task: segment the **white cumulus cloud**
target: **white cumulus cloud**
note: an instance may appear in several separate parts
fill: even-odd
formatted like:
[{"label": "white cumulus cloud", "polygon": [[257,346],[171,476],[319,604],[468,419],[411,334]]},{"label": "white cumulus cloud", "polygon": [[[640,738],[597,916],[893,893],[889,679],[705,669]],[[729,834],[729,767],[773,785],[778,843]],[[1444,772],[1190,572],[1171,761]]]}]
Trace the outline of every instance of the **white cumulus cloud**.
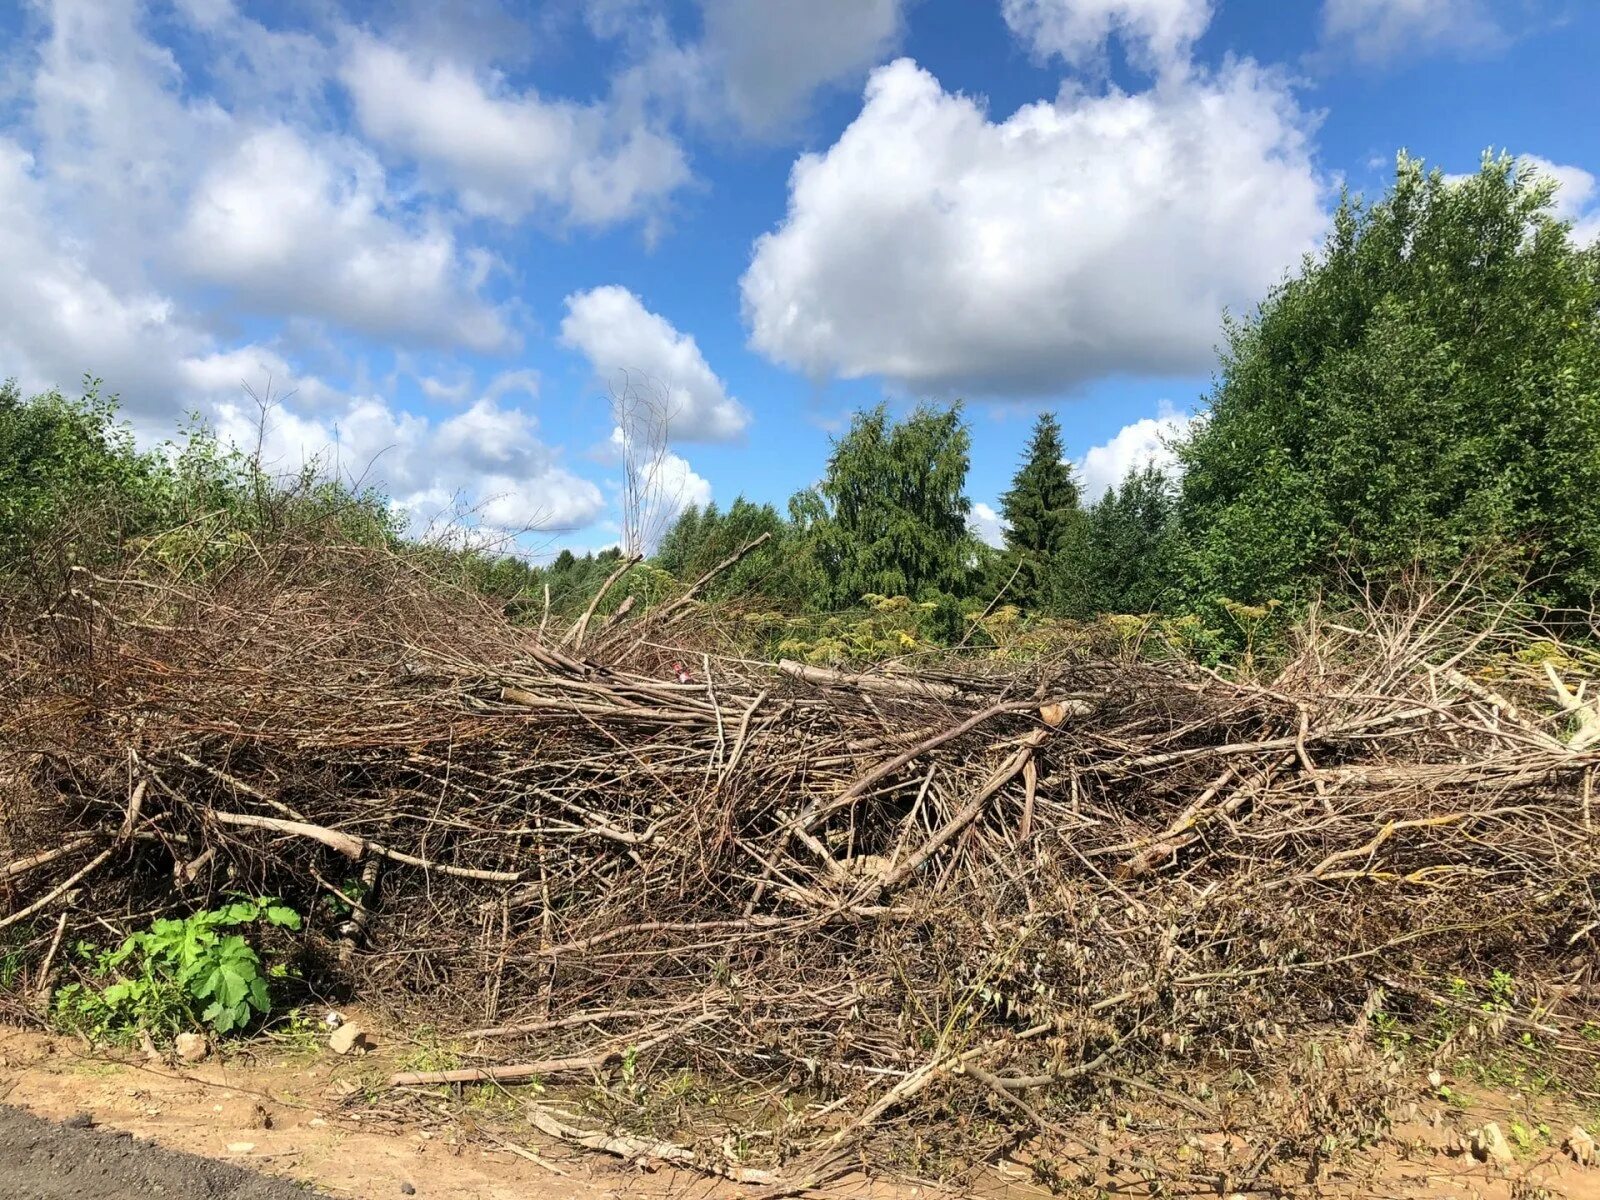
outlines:
[{"label": "white cumulus cloud", "polygon": [[620,373],[638,377],[645,386],[662,389],[671,441],[721,442],[737,439],[749,425],[749,413],[736,399],[728,395],[725,384],[710,368],[693,336],[679,332],[668,320],[646,309],[638,297],[626,288],[609,284],[569,295],[559,335],[563,344],[582,353],[598,376],[609,379]]},{"label": "white cumulus cloud", "polygon": [[[479,389],[472,371],[420,372],[410,352],[435,345],[493,352],[516,342],[506,314],[485,296],[498,261],[466,241],[458,207],[395,181],[357,136],[330,131],[326,101],[341,44],[314,20],[304,31],[269,28],[243,14],[235,0],[182,0],[160,7],[134,0],[38,0],[27,46],[11,56],[10,122],[0,139],[0,360],[27,392],[74,384],[85,372],[102,377],[146,445],[172,435],[182,413],[197,411],[227,442],[262,451],[269,467],[289,472],[310,461],[388,493],[415,529],[456,516],[479,541],[527,528],[585,527],[607,511],[603,488],[571,469],[517,400],[537,394],[538,374],[511,362]],[[441,416],[405,412],[345,332],[388,340],[395,378],[412,375],[427,396],[451,405]],[[264,417],[244,386],[276,399]]]},{"label": "white cumulus cloud", "polygon": [[1118,373],[1190,373],[1211,363],[1224,307],[1251,304],[1321,235],[1329,188],[1312,163],[1308,120],[1280,76],[1247,60],[1230,62],[1214,75],[1193,72],[1163,77],[1148,92],[1087,94],[1065,87],[1056,101],[1030,104],[997,123],[977,98],[946,92],[929,72],[903,58],[872,73],[860,114],[826,152],[802,154],[791,171],[788,211],[780,227],[758,239],[741,287],[751,345],[771,359],[818,376],[881,376],[906,388],[1002,395],[1058,393],[1095,378]]},{"label": "white cumulus cloud", "polygon": [[476,296],[488,266],[486,258],[463,252],[442,222],[407,223],[387,212],[383,169],[360,148],[336,142],[320,151],[289,126],[274,126],[251,134],[228,156],[209,169],[195,191],[177,241],[182,265],[193,277],[229,286],[244,303],[270,312],[320,316],[365,333],[404,335],[481,350],[501,349],[513,338],[501,314]]},{"label": "white cumulus cloud", "polygon": [[1555,214],[1558,219],[1573,222],[1573,237],[1581,246],[1590,244],[1600,237],[1600,182],[1593,173],[1577,166],[1558,164],[1536,155],[1523,155],[1521,160],[1558,184],[1554,200]]},{"label": "white cumulus cloud", "polygon": [[225,401],[216,404],[213,421],[220,436],[243,447],[259,445],[267,469],[288,473],[310,463],[347,481],[355,481],[385,493],[417,532],[463,515],[467,526],[480,526],[498,535],[524,530],[553,530],[586,526],[606,507],[600,488],[563,466],[559,452],[540,440],[536,421],[526,412],[484,398],[441,422],[397,409],[379,396],[352,396],[337,409],[312,415],[286,406],[263,415],[247,402]]},{"label": "white cumulus cloud", "polygon": [[978,539],[991,546],[999,548],[1004,546],[1004,534],[1006,526],[1002,518],[995,508],[985,502],[975,502],[972,507],[969,523],[969,528]]},{"label": "white cumulus cloud", "polygon": [[745,128],[762,134],[783,128],[801,114],[817,88],[858,78],[896,44],[902,31],[905,0],[814,0],[791,4],[761,4],[743,0],[701,0],[705,32],[701,52],[707,68],[718,73],[729,108]]},{"label": "white cumulus cloud", "polygon": [[1168,474],[1174,473],[1178,464],[1172,445],[1188,432],[1195,419],[1178,412],[1169,404],[1164,403],[1159,407],[1157,416],[1141,418],[1123,427],[1108,442],[1090,447],[1076,465],[1085,503],[1093,503],[1117,486],[1129,472],[1152,466]]},{"label": "white cumulus cloud", "polygon": [[[171,432],[170,422],[187,409],[204,409],[213,398],[239,396],[241,379],[262,383],[268,376],[287,377],[291,368],[274,349],[254,345],[223,347],[165,293],[144,283],[123,282],[98,270],[79,242],[56,225],[47,187],[31,154],[9,139],[0,138],[0,278],[0,360],[28,393],[55,386],[70,388],[86,373],[105,379],[107,390],[121,394],[129,416],[142,428],[165,435]],[[326,396],[324,384],[306,380],[306,400],[315,404]]]},{"label": "white cumulus cloud", "polygon": [[1484,0],[1324,0],[1321,20],[1323,41],[1334,48],[1345,50],[1368,63],[1384,63],[1406,55],[1444,50],[1459,51],[1481,50],[1498,44],[1507,36]]},{"label": "white cumulus cloud", "polygon": [[1163,69],[1187,63],[1191,46],[1207,28],[1211,15],[1211,0],[1002,0],[1002,14],[1014,34],[1028,43],[1039,58],[1058,56],[1072,66],[1103,65],[1106,43],[1114,36],[1120,36],[1131,60],[1149,69]]},{"label": "white cumulus cloud", "polygon": [[499,75],[479,73],[449,61],[426,62],[397,47],[365,36],[355,38],[340,73],[364,130],[382,144],[419,162],[427,178],[437,178],[456,190],[468,211],[512,220],[543,208],[577,225],[601,227],[647,214],[692,177],[683,150],[673,137],[601,102],[580,103],[513,89]]}]

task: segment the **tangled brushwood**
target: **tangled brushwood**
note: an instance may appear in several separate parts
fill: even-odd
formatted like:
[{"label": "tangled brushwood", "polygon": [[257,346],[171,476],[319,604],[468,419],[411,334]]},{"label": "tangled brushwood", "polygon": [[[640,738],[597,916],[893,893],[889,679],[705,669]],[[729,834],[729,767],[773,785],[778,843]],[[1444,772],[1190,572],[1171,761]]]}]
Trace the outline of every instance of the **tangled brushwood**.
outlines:
[{"label": "tangled brushwood", "polygon": [[[1600,852],[1590,800],[1600,724],[1555,646],[1534,663],[1505,623],[1449,588],[1368,604],[1358,616],[1309,617],[1290,658],[1268,682],[1239,681],[1194,665],[1069,650],[1019,667],[971,654],[861,675],[716,655],[691,601],[562,632],[519,626],[389,554],[283,544],[184,581],[130,560],[121,570],[77,571],[60,596],[6,618],[0,721],[0,934],[29,987],[73,970],[63,946],[209,908],[230,894],[273,896],[308,918],[301,937],[320,972],[401,1023],[428,1021],[464,1050],[459,1064],[390,1079],[396,1098],[442,1084],[544,1083],[523,1111],[547,1133],[628,1156],[666,1158],[789,1193],[856,1167],[945,1177],[1000,1152],[1025,1158],[1046,1183],[1108,1178],[1150,1188],[1243,1190],[1373,1136],[1400,1100],[1394,1029],[1432,1028],[1428,1055],[1507,1029],[1557,1073],[1592,1088]],[[1184,1131],[1228,1135],[1225,1160],[1181,1152]]]}]

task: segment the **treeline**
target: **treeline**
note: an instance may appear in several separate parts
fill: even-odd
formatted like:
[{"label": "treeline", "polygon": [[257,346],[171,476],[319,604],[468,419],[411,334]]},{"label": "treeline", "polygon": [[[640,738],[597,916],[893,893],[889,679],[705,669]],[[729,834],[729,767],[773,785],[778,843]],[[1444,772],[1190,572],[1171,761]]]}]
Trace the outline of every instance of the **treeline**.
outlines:
[{"label": "treeline", "polygon": [[[822,480],[778,508],[745,500],[683,510],[648,560],[621,573],[599,611],[665,599],[764,533],[764,544],[714,579],[703,593],[775,648],[801,628],[838,653],[867,653],[898,640],[954,642],[971,636],[982,613],[1017,619],[1160,613],[1224,632],[1322,593],[1408,570],[1447,574],[1469,559],[1544,605],[1589,611],[1600,576],[1600,246],[1579,246],[1554,214],[1553,184],[1507,158],[1488,158],[1475,176],[1455,181],[1402,156],[1393,185],[1375,204],[1345,196],[1325,245],[1249,314],[1232,320],[1204,414],[1175,448],[1178,471],[1136,470],[1102,497],[1084,497],[1054,413],[1040,415],[1001,505],[1005,545],[987,547],[971,531],[968,430],[959,407],[924,406],[897,420],[882,406],[859,414],[833,445]],[[530,621],[575,616],[622,564],[616,549],[535,566],[517,557],[406,541],[403,520],[381,495],[351,491],[310,471],[286,484],[197,428],[179,445],[141,453],[92,387],[83,402],[51,395],[25,400],[10,386],[0,390],[0,581],[52,564],[55,573],[133,538],[188,570],[290,523],[334,539],[386,545],[493,597]]]},{"label": "treeline", "polygon": [[790,499],[787,513],[746,501],[686,510],[662,541],[653,565],[679,580],[693,577],[761,532],[772,539],[715,585],[723,595],[760,595],[789,612],[824,612],[857,606],[865,596],[905,596],[934,611],[985,607],[997,598],[1030,612],[1068,618],[1157,611],[1217,616],[1230,607],[1292,606],[1311,594],[1400,571],[1449,572],[1471,556],[1549,605],[1589,609],[1600,577],[1600,246],[1578,246],[1553,210],[1553,184],[1507,158],[1488,158],[1477,175],[1455,182],[1402,156],[1393,185],[1376,204],[1345,196],[1321,254],[1309,258],[1250,315],[1229,321],[1218,373],[1202,418],[1178,445],[1175,477],[1140,468],[1102,497],[1085,502],[1054,414],[1041,415],[1002,505],[1005,547],[987,548],[969,530],[968,434],[959,408],[922,407],[897,422],[881,407],[861,414],[835,443],[822,482]]}]

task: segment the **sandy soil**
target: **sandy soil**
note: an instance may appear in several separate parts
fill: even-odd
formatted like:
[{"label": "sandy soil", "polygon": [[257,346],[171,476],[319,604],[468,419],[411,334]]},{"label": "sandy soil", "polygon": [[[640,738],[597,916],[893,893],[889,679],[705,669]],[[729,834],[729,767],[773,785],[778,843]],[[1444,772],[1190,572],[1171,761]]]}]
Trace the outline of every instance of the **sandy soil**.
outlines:
[{"label": "sandy soil", "polygon": [[[117,1061],[91,1056],[76,1041],[0,1027],[0,1101],[56,1121],[89,1116],[97,1131],[120,1130],[162,1146],[315,1187],[332,1197],[391,1198],[411,1194],[431,1200],[559,1200],[672,1192],[681,1195],[691,1183],[698,1198],[716,1195],[699,1176],[688,1179],[667,1170],[650,1175],[621,1163],[573,1153],[561,1146],[522,1144],[550,1164],[543,1167],[490,1140],[491,1134],[443,1118],[434,1126],[417,1126],[366,1114],[342,1116],[339,1100],[389,1069],[376,1061],[323,1055],[249,1053],[180,1068],[135,1060]],[[136,1142],[120,1142],[130,1167],[123,1189],[37,1193],[41,1198],[80,1194],[101,1200],[140,1193],[131,1185],[147,1155]],[[173,1200],[234,1194],[202,1190],[197,1177],[195,1189],[162,1191]],[[36,1193],[7,1191],[0,1170],[0,1196],[19,1198]],[[10,1152],[0,1147],[0,1162],[9,1168]]]},{"label": "sandy soil", "polygon": [[[0,1027],[0,1200],[43,1200],[236,1196],[246,1200],[286,1200],[315,1190],[334,1200],[415,1195],[426,1200],[509,1200],[652,1196],[718,1200],[753,1196],[753,1189],[668,1169],[652,1171],[519,1134],[515,1142],[467,1114],[418,1125],[415,1112],[387,1114],[379,1102],[354,1112],[340,1101],[380,1080],[390,1067],[382,1055],[367,1059],[265,1045],[181,1068],[132,1056],[118,1061],[91,1055],[73,1040]],[[1578,1114],[1552,1102],[1536,1113],[1520,1095],[1479,1095],[1468,1109],[1421,1104],[1416,1121],[1399,1127],[1374,1152],[1325,1172],[1307,1194],[1347,1197],[1416,1197],[1420,1200],[1600,1200],[1600,1168],[1581,1169],[1560,1152],[1560,1137]],[[1552,1131],[1505,1169],[1483,1164],[1458,1151],[1461,1131],[1486,1120],[1546,1122]],[[1017,1164],[1001,1163],[975,1189],[988,1197],[1046,1197]],[[833,1189],[856,1200],[942,1195],[939,1189],[867,1184],[857,1179]],[[1205,1160],[1229,1154],[1230,1140],[1221,1134],[1196,1140],[1193,1153]]]}]

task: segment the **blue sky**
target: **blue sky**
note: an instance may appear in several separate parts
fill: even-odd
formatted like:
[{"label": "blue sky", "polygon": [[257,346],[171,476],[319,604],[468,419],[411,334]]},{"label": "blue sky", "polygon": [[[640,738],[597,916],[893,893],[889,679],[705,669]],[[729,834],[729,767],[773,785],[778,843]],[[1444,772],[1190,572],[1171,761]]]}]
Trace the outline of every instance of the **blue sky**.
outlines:
[{"label": "blue sky", "polygon": [[[620,437],[607,390],[626,370],[671,411],[657,507],[743,495],[779,503],[815,479],[852,408],[964,398],[973,430],[972,497],[986,533],[1035,413],[1053,407],[1091,493],[1163,449],[1205,394],[1223,309],[1246,310],[1318,241],[1341,186],[1376,194],[1402,147],[1455,174],[1492,147],[1530,158],[1561,183],[1559,204],[1584,238],[1600,233],[1599,4],[1570,0],[556,0],[544,4],[201,0],[38,0],[0,13],[0,370],[32,390],[100,375],[144,438],[160,439],[191,411],[285,470],[311,457],[390,492],[420,530],[451,519],[489,538],[518,532],[525,551],[600,548],[619,538]],[[243,383],[261,394],[268,382],[282,398],[262,420]]]}]

